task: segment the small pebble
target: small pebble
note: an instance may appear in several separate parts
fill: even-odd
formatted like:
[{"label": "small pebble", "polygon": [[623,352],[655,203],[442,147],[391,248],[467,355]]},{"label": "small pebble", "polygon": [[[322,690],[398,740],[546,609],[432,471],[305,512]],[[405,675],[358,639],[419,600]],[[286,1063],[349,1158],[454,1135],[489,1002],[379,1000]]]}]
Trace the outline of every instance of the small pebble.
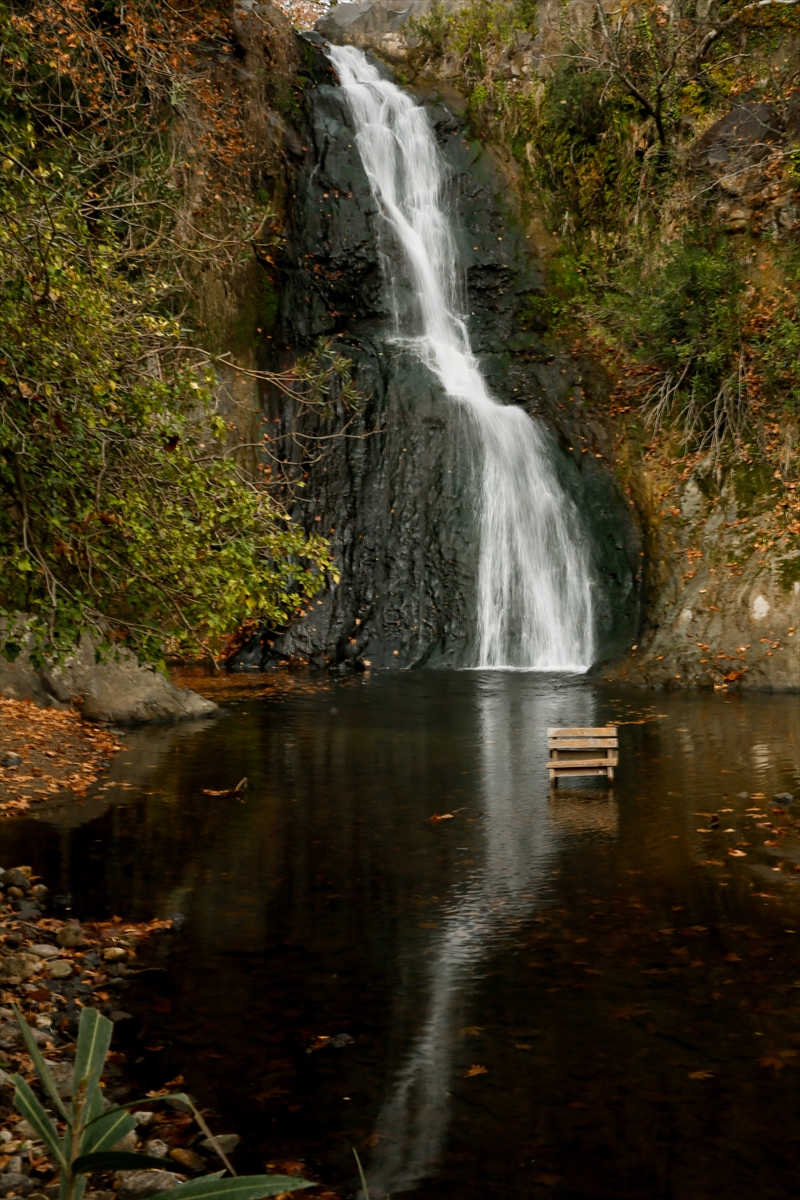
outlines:
[{"label": "small pebble", "polygon": [[145,1144],[145,1152],[151,1155],[164,1158],[168,1155],[169,1149],[168,1145],[161,1139],[154,1138],[148,1140]]},{"label": "small pebble", "polygon": [[83,944],[83,931],[80,925],[74,923],[70,923],[63,926],[59,931],[56,939],[60,947],[69,948],[74,948]]},{"label": "small pebble", "polygon": [[189,1149],[179,1148],[175,1148],[169,1151],[170,1157],[183,1167],[193,1172],[201,1172],[207,1169],[207,1161],[194,1151]]},{"label": "small pebble", "polygon": [[48,963],[48,970],[51,978],[56,979],[66,979],[72,976],[73,972],[73,968],[71,963],[65,960],[56,960]]},{"label": "small pebble", "polygon": [[144,1126],[150,1124],[154,1119],[155,1113],[151,1111],[137,1111],[132,1114],[138,1126]]},{"label": "small pebble", "polygon": [[58,947],[48,944],[34,944],[27,949],[29,953],[44,959],[57,957],[60,952]]},{"label": "small pebble", "polygon": [[6,873],[5,882],[23,890],[24,893],[30,890],[31,884],[27,872],[19,868],[14,868]]},{"label": "small pebble", "polygon": [[0,1174],[0,1196],[6,1196],[10,1194],[23,1195],[27,1195],[34,1190],[34,1183],[30,1178],[18,1172],[13,1172],[8,1170]]},{"label": "small pebble", "polygon": [[0,766],[5,767],[9,767],[20,766],[22,763],[22,759],[20,755],[15,753],[6,753],[0,761]]},{"label": "small pebble", "polygon": [[120,1200],[144,1200],[148,1197],[153,1196],[172,1189],[177,1186],[178,1182],[176,1175],[168,1171],[154,1170],[134,1171],[121,1181],[118,1191]]},{"label": "small pebble", "polygon": [[105,950],[103,954],[103,959],[107,962],[119,962],[127,960],[128,956],[128,951],[121,947],[112,947]]},{"label": "small pebble", "polygon": [[135,1130],[131,1130],[110,1148],[111,1150],[125,1152],[135,1152],[137,1143],[137,1135]]},{"label": "small pebble", "polygon": [[200,1142],[200,1146],[215,1153],[218,1145],[224,1154],[231,1154],[240,1143],[241,1139],[237,1134],[223,1134],[217,1136],[213,1139],[206,1138]]}]

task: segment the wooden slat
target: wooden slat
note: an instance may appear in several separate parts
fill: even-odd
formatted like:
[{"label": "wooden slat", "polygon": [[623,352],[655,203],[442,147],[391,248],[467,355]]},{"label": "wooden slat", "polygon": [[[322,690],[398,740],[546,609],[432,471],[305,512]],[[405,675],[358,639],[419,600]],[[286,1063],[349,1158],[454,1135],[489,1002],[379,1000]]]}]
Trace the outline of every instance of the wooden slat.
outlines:
[{"label": "wooden slat", "polygon": [[618,747],[618,739],[612,736],[605,738],[596,737],[590,738],[548,738],[548,749],[576,749],[576,750],[597,748]]},{"label": "wooden slat", "polygon": [[554,778],[575,776],[573,777],[580,777],[603,776],[607,773],[605,768],[579,768],[581,769],[560,767],[554,770],[551,769],[551,777]]},{"label": "wooden slat", "polygon": [[606,735],[616,736],[617,732],[617,726],[607,726],[605,727],[590,728],[578,727],[547,727],[547,733],[548,737],[559,735],[570,736],[583,736]]},{"label": "wooden slat", "polygon": [[599,767],[615,766],[619,765],[618,756],[614,755],[606,758],[600,757],[564,759],[553,758],[549,759],[547,765],[554,768],[566,767],[575,768],[584,766]]}]

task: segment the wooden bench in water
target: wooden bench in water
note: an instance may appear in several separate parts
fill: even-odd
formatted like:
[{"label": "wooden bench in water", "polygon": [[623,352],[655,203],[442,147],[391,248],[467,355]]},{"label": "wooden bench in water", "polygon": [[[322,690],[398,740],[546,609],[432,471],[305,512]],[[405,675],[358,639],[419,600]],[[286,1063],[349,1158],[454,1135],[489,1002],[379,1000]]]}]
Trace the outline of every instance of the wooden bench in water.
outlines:
[{"label": "wooden bench in water", "polygon": [[608,726],[600,728],[547,728],[549,754],[548,767],[551,786],[557,786],[559,777],[605,776],[613,782],[615,768],[618,764],[618,749],[617,726]]}]

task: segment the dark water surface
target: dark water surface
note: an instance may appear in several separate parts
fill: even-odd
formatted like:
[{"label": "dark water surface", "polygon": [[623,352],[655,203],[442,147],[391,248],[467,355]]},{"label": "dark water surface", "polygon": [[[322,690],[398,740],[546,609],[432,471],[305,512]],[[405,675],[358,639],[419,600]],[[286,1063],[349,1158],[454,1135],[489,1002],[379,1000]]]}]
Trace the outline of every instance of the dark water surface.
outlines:
[{"label": "dark water surface", "polygon": [[[799,697],[625,693],[530,674],[415,672],[318,681],[301,677],[230,684],[226,716],[199,726],[132,732],[112,771],[116,784],[81,808],[53,806],[0,827],[0,863],[28,861],[55,889],[72,892],[76,913],[138,919],[182,913],[184,925],[148,953],[162,971],[144,974],[120,1000],[134,1018],[118,1027],[131,1048],[161,1046],[140,1068],[158,1086],[179,1071],[203,1103],[224,1114],[215,1127],[243,1133],[242,1167],[303,1160],[341,1192],[355,1191],[352,1146],[366,1162],[373,1200],[410,1191],[419,1197],[675,1197],[680,1199],[797,1197],[800,1172],[800,804],[775,814],[774,792],[800,793]],[[621,763],[613,790],[569,784],[551,794],[545,766],[546,726],[620,722]],[[232,788],[245,774],[251,782],[244,799],[204,796],[202,789]]]}]

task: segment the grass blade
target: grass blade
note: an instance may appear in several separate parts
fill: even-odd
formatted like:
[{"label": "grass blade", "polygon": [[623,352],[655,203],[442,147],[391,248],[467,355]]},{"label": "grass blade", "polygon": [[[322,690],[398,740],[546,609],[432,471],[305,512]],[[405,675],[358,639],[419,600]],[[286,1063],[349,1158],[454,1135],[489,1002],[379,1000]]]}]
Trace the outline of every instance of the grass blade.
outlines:
[{"label": "grass blade", "polygon": [[81,1013],[75,1058],[74,1089],[76,1095],[82,1081],[86,1080],[86,1093],[87,1103],[98,1084],[109,1048],[113,1031],[113,1023],[94,1009],[86,1006]]},{"label": "grass blade", "polygon": [[67,1121],[67,1112],[58,1093],[46,1062],[34,1038],[30,1028],[17,1006],[13,1004],[13,1009],[27,1049],[43,1087],[55,1106],[58,1113],[63,1119]]},{"label": "grass blade", "polygon": [[276,1175],[268,1176],[247,1176],[232,1178],[206,1178],[196,1179],[180,1185],[170,1192],[171,1199],[178,1200],[259,1200],[284,1193],[315,1186],[312,1182],[297,1177]]},{"label": "grass blade", "polygon": [[370,1200],[368,1187],[362,1165],[359,1157],[355,1148],[353,1147],[353,1153],[356,1160],[365,1200]]},{"label": "grass blade", "polygon": [[16,1108],[35,1130],[53,1155],[61,1164],[65,1164],[65,1157],[64,1150],[55,1129],[42,1106],[29,1086],[22,1077],[17,1074],[11,1077],[16,1087],[14,1103]]},{"label": "grass blade", "polygon": [[180,1100],[187,1104],[191,1109],[197,1123],[205,1135],[212,1143],[216,1152],[225,1165],[232,1176],[236,1177],[237,1173],[233,1167],[202,1116],[189,1096],[183,1093],[176,1093],[172,1098]]},{"label": "grass blade", "polygon": [[83,1155],[109,1150],[122,1138],[136,1127],[136,1120],[123,1109],[115,1107],[91,1122],[89,1126],[85,1128],[80,1150]]}]

